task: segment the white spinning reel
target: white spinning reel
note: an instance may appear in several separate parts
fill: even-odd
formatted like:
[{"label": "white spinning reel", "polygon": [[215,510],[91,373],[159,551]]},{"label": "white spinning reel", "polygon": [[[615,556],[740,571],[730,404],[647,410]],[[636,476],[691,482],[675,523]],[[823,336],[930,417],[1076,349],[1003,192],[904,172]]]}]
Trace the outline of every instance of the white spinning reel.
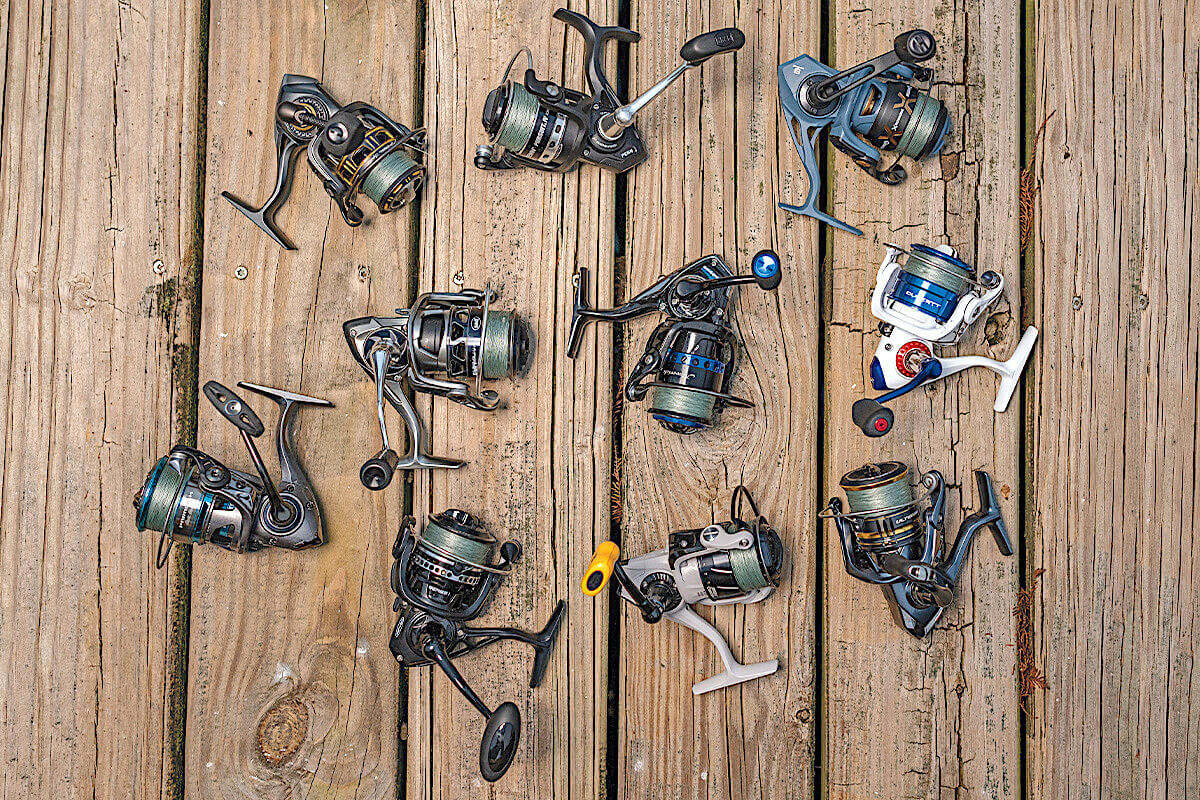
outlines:
[{"label": "white spinning reel", "polygon": [[887,244],[887,254],[879,269],[871,301],[872,314],[880,320],[881,339],[870,367],[873,388],[886,393],[876,398],[863,398],[852,404],[852,419],[868,436],[879,437],[891,431],[895,415],[883,404],[928,383],[978,365],[996,372],[1001,378],[993,410],[1003,413],[1010,402],[1039,333],[1032,325],[1024,332],[1012,357],[1003,362],[980,356],[943,357],[934,354],[934,346],[956,345],[967,328],[998,300],[1004,288],[1004,278],[990,269],[977,277],[975,268],[959,259],[957,251],[947,245],[932,247],[913,243],[903,264],[899,259],[904,250],[897,245]]}]

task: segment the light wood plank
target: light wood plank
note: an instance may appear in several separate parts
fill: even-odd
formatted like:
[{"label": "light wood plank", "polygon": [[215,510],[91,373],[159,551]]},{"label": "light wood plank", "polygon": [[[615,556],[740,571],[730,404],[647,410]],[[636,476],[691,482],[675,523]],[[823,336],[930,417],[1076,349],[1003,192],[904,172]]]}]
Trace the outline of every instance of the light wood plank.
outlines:
[{"label": "light wood plank", "polygon": [[4,92],[0,117],[0,221],[5,299],[0,308],[0,378],[5,388],[0,401],[0,637],[0,797],[157,797],[172,788],[167,711],[174,648],[170,618],[176,587],[168,572],[154,569],[153,543],[135,530],[130,500],[152,462],[184,429],[191,339],[191,276],[196,255],[196,170],[202,42],[200,3],[81,4],[7,3],[0,27]]},{"label": "light wood plank", "polygon": [[[590,335],[576,361],[564,355],[571,310],[571,278],[577,268],[587,266],[598,303],[610,303],[613,278],[614,178],[592,167],[563,176],[535,172],[483,173],[472,165],[475,146],[486,139],[480,122],[484,100],[517,48],[529,45],[539,77],[582,86],[582,37],[551,16],[560,3],[547,0],[472,2],[437,0],[429,4],[427,27],[426,117],[434,154],[423,219],[420,290],[454,290],[458,285],[480,288],[489,281],[500,293],[499,306],[516,311],[532,323],[536,348],[528,376],[496,384],[507,406],[494,413],[475,412],[438,399],[432,405],[432,435],[436,452],[470,462],[462,470],[418,474],[413,507],[428,514],[458,506],[479,515],[496,535],[520,540],[524,559],[500,587],[484,620],[539,630],[560,598],[569,606],[549,672],[538,690],[528,689],[532,650],[509,642],[459,660],[459,668],[492,707],[510,699],[521,708],[523,728],[519,752],[507,776],[485,791],[494,797],[597,798],[604,794],[608,606],[581,595],[577,584],[596,544],[608,537],[611,447],[610,332]],[[484,792],[477,759],[483,720],[438,671],[428,668],[410,673],[408,798],[444,798]],[[616,2],[570,3],[601,24],[616,24]]]},{"label": "light wood plank", "polygon": [[[841,474],[868,461],[899,459],[919,471],[939,469],[948,483],[946,533],[952,541],[963,516],[978,506],[971,470],[986,468],[994,478],[1011,537],[1020,542],[1020,396],[1002,416],[992,412],[997,377],[977,368],[898,400],[894,431],[885,438],[869,440],[851,423],[851,402],[871,391],[868,367],[879,338],[868,300],[885,242],[951,243],[968,262],[1003,273],[1007,281],[1003,299],[965,337],[957,351],[1008,358],[1021,334],[1019,305],[1021,279],[1017,243],[1017,193],[1021,96],[1014,69],[1019,62],[1018,9],[1012,4],[979,0],[958,6],[904,2],[859,9],[835,4],[831,48],[837,65],[843,68],[891,49],[894,36],[915,26],[931,29],[938,43],[936,96],[948,104],[954,127],[940,158],[909,167],[909,182],[893,189],[873,181],[840,152],[830,158],[832,214],[865,230],[862,238],[830,230],[828,357],[826,376],[825,496],[839,495]],[[880,590],[846,575],[833,525],[825,526],[825,789],[831,799],[883,796],[1012,798],[1020,794],[1019,719],[1015,692],[1013,611],[1018,559],[1001,557],[987,532],[980,537],[959,582],[959,597],[930,636],[918,641],[894,624]]]},{"label": "light wood plank", "polygon": [[[622,547],[629,556],[664,547],[668,532],[727,519],[731,489],[744,482],[783,538],[789,559],[778,592],[759,605],[706,611],[744,662],[780,658],[778,674],[695,698],[690,685],[719,671],[720,662],[709,642],[669,621],[648,627],[630,604],[621,616],[618,796],[649,798],[807,798],[813,795],[817,711],[815,706],[816,484],[818,372],[818,284],[816,232],[775,209],[777,199],[794,191],[799,164],[779,114],[775,75],[779,62],[819,47],[819,28],[795,21],[820,19],[819,4],[804,2],[634,3],[633,25],[644,37],[633,49],[632,86],[645,89],[678,63],[678,49],[688,39],[707,30],[738,25],[748,42],[735,56],[719,56],[688,75],[639,117],[652,154],[630,177],[627,297],[695,258],[717,252],[741,273],[759,248],[775,247],[784,262],[784,280],[770,296],[753,287],[740,289],[734,305],[736,326],[746,343],[733,393],[755,401],[755,409],[729,409],[716,428],[686,438],[662,429],[641,404],[624,406]],[[625,326],[625,370],[642,354],[649,330],[661,320],[653,316]]]},{"label": "light wood plank", "polygon": [[[313,75],[342,103],[366,99],[404,123],[416,123],[420,44],[418,3],[296,2],[213,2],[211,20],[204,300],[200,380],[251,380],[329,399],[337,408],[301,410],[296,440],[322,504],[327,544],[308,552],[269,551],[240,556],[208,547],[195,551],[187,740],[188,792],[193,797],[321,797],[390,798],[396,795],[398,669],[387,647],[392,621],[388,574],[391,544],[401,513],[401,489],[371,494],[359,484],[358,467],[377,447],[373,386],[349,354],[340,328],[343,320],[369,313],[385,313],[408,300],[414,248],[414,211],[406,208],[382,218],[366,199],[367,225],[349,229],[303,160],[279,222],[300,250],[284,253],[219,196],[221,189],[260,201],[274,182],[272,118],[279,81],[286,72]],[[205,402],[201,410],[199,445],[232,464],[249,464],[234,430]],[[277,417],[268,400],[246,395],[270,425]],[[259,726],[272,727],[271,751],[264,750]],[[235,279],[238,265],[248,268],[248,279]]]},{"label": "light wood plank", "polygon": [[1198,22],[1195,9],[1181,2],[1040,4],[1040,5],[1036,22],[1035,121],[1056,112],[1046,128],[1036,168],[1042,185],[1029,284],[1044,338],[1030,413],[1032,436],[1029,567],[1044,570],[1034,622],[1038,659],[1050,687],[1036,701],[1028,738],[1030,797],[1193,798],[1200,786],[1200,710],[1194,700],[1197,689],[1197,488],[1195,478],[1197,399],[1197,212]]}]

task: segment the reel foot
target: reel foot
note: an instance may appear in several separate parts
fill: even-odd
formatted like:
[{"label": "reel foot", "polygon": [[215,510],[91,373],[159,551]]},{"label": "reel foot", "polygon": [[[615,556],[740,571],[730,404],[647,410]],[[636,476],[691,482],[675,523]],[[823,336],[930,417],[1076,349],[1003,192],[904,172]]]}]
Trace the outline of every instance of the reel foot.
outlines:
[{"label": "reel foot", "polygon": [[692,689],[693,695],[699,695],[773,674],[778,670],[779,663],[777,659],[751,664],[733,664],[728,666],[724,672],[701,681],[693,685]]},{"label": "reel foot", "polygon": [[286,250],[293,251],[297,249],[274,224],[273,215],[268,216],[267,207],[256,209],[250,206],[228,191],[224,191],[220,194],[269,237]]},{"label": "reel foot", "polygon": [[530,680],[530,688],[536,688],[542,681],[549,664],[549,659],[553,652],[555,642],[565,616],[565,601],[559,601],[550,619],[541,632],[536,635],[537,642],[535,658]]}]

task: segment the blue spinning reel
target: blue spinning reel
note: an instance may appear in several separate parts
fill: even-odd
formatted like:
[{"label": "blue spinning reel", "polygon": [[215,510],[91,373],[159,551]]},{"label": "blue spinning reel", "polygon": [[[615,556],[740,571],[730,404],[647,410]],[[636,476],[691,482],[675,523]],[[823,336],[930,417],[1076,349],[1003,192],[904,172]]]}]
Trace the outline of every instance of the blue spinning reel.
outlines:
[{"label": "blue spinning reel", "polygon": [[[779,204],[782,209],[811,217],[859,236],[863,232],[817,209],[821,178],[815,149],[819,133],[828,128],[828,140],[872,177],[891,187],[907,179],[907,172],[899,163],[900,155],[919,161],[940,151],[951,125],[945,105],[929,95],[934,70],[918,65],[936,55],[936,44],[930,32],[918,29],[897,35],[892,51],[840,72],[804,55],[780,65],[778,72],[780,100],[795,147],[799,151],[809,184],[809,192],[802,205]],[[898,159],[890,167],[884,168],[882,151],[895,151]]]}]

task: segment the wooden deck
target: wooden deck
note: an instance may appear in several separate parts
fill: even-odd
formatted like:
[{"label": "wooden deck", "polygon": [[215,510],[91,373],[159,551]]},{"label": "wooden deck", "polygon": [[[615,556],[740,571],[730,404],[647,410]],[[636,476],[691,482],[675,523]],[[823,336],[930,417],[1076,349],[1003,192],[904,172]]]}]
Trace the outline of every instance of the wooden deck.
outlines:
[{"label": "wooden deck", "polygon": [[[1200,11],[1181,0],[923,3],[916,0],[580,0],[572,8],[644,34],[627,54],[630,85],[643,88],[673,65],[681,42],[704,29],[738,25],[748,45],[688,76],[640,119],[652,157],[632,173],[487,174],[471,166],[483,100],[517,47],[529,45],[540,75],[580,83],[581,38],[550,17],[560,0],[9,0],[0,16],[3,98],[0,114],[0,342],[0,612],[0,796],[7,798],[525,798],[602,799],[1193,798],[1200,796],[1200,565],[1196,419],[1200,380],[1200,95]],[[498,647],[459,663],[489,701],[516,700],[527,723],[516,764],[500,784],[483,784],[476,767],[480,720],[439,673],[401,673],[391,654],[390,549],[401,515],[464,506],[525,543],[525,560],[498,593],[488,619],[538,628],[561,597],[569,613],[546,683],[530,692],[526,648]],[[317,551],[237,556],[215,548],[179,549],[158,572],[150,536],[136,532],[130,500],[152,461],[180,441],[244,465],[240,441],[196,391],[204,380],[252,380],[330,399],[337,409],[302,414],[299,446],[323,503],[328,543]],[[492,285],[535,326],[537,349],[529,378],[501,387],[509,406],[491,415],[424,401],[438,451],[470,461],[464,471],[422,473],[379,494],[361,488],[357,468],[376,446],[373,389],[346,349],[342,321],[408,304],[416,292],[454,287]],[[743,291],[737,316],[750,353],[736,388],[758,404],[699,437],[671,436],[612,391],[652,323],[598,327],[574,362],[565,356],[572,273],[587,266],[598,303],[608,304],[695,257],[715,251],[741,267],[762,246],[783,255],[786,279],[775,295]],[[805,191],[804,176],[777,109],[776,65],[806,51],[844,66],[886,50],[896,32],[922,25],[938,37],[938,88],[955,126],[944,153],[886,190],[837,153],[826,160],[826,207],[866,232],[858,239],[775,209]],[[846,468],[886,456],[945,473],[950,489],[948,530],[956,530],[974,467],[994,474],[1019,554],[1006,560],[981,540],[944,624],[920,642],[894,626],[878,591],[845,575],[833,531],[815,516]],[[885,241],[946,243],[1009,279],[1004,298],[962,349],[1007,357],[1027,323],[1042,333],[1011,411],[993,414],[994,377],[966,372],[897,406],[897,434],[868,441],[849,422],[848,405],[863,393],[876,336],[866,300]],[[780,658],[778,675],[694,699],[689,685],[715,671],[715,652],[693,633],[581,595],[577,582],[595,544],[617,534],[632,554],[662,544],[668,531],[724,518],[731,487],[745,481],[784,537],[790,557],[780,592],[757,607],[718,610],[714,618],[744,659]],[[219,197],[222,189],[260,200],[273,182],[271,106],[285,71],[318,76],[339,100],[366,99],[430,133],[429,181],[416,206],[350,230],[304,166],[279,220],[300,249],[284,253]],[[1021,701],[1017,678],[1020,640],[1047,686]],[[1040,186],[1023,249],[1018,197]]]}]

